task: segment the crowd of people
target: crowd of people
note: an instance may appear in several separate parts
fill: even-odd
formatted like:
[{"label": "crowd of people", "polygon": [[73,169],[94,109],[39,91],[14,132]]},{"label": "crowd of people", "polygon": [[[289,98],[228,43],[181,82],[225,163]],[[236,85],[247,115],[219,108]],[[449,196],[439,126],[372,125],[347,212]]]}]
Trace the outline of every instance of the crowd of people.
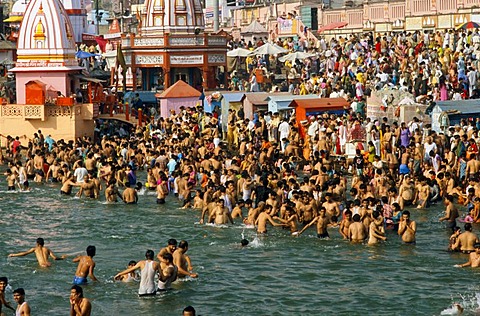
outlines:
[{"label": "crowd of people", "polygon": [[[480,97],[480,75],[479,71],[480,37],[478,29],[462,29],[458,30],[420,30],[412,32],[403,31],[375,34],[371,32],[333,37],[328,40],[324,35],[317,40],[305,39],[307,37],[278,39],[271,41],[291,52],[306,52],[314,55],[301,60],[280,62],[277,55],[248,56],[245,61],[246,76],[236,70],[230,77],[229,90],[252,91],[287,91],[294,94],[316,94],[322,97],[328,97],[333,94],[358,99],[366,98],[372,90],[387,89],[395,89],[411,92],[418,101],[423,102],[428,99],[435,101],[440,100],[456,100]],[[239,47],[247,48],[252,50],[264,44],[267,39],[256,39],[247,43],[243,40],[229,43],[231,49]],[[279,82],[275,81],[276,77],[287,78]]]},{"label": "crowd of people", "polygon": [[[215,113],[205,113],[201,107],[181,108],[179,112],[121,134],[113,128],[104,128],[110,132],[95,140],[85,137],[70,141],[56,140],[40,131],[30,136],[3,136],[6,151],[0,153],[0,162],[7,166],[5,173],[8,190],[29,190],[31,186],[47,182],[58,183],[59,194],[91,199],[103,199],[110,203],[141,204],[148,196],[139,197],[138,190],[143,188],[155,192],[156,203],[163,204],[168,200],[178,201],[182,207],[197,209],[200,224],[241,225],[256,229],[257,235],[266,235],[270,225],[287,231],[297,239],[313,225],[318,238],[330,238],[331,233],[353,243],[379,244],[398,235],[399,243],[416,244],[417,225],[410,212],[413,207],[424,209],[436,203],[445,203],[445,215],[439,219],[452,231],[448,249],[469,254],[469,261],[458,266],[478,267],[480,263],[480,244],[477,235],[472,232],[472,224],[480,222],[480,181],[479,138],[480,119],[466,121],[439,133],[416,117],[410,122],[399,122],[386,118],[375,120],[365,118],[364,107],[355,106],[341,115],[325,114],[309,117],[307,122],[296,124],[295,116],[283,117],[276,113],[261,111],[248,118],[240,111],[229,110],[228,118],[221,118]],[[302,64],[302,83],[307,92],[328,96],[343,92],[361,102],[369,85],[376,88],[392,87],[409,90],[416,96],[429,95],[435,100],[451,99],[450,93],[461,89],[463,98],[475,97],[479,81],[477,69],[478,33],[440,32],[432,33],[424,32],[388,34],[375,40],[370,35],[341,38],[327,42],[321,39],[317,48],[323,54]],[[152,295],[169,288],[178,277],[198,277],[191,267],[187,242],[171,239],[156,257],[152,250],[146,250],[145,260],[129,263],[127,269],[116,274],[115,279],[125,281],[140,279],[139,296]],[[88,315],[92,307],[80,286],[86,284],[88,276],[94,281],[96,247],[88,246],[86,255],[73,259],[78,265],[71,291],[71,315]],[[9,256],[16,257],[35,253],[40,267],[50,267],[49,258],[60,260],[39,238],[35,247]],[[22,288],[14,292],[20,315],[30,315]],[[344,156],[348,141],[356,141],[356,155],[349,160]],[[10,307],[1,292],[0,306]],[[226,132],[221,129],[220,119],[227,120]],[[457,225],[460,220],[465,222],[463,233]],[[267,63],[260,57],[255,65],[262,66]],[[463,207],[468,215],[460,217]],[[297,49],[312,50],[305,45]],[[247,247],[247,239],[240,243]]]}]

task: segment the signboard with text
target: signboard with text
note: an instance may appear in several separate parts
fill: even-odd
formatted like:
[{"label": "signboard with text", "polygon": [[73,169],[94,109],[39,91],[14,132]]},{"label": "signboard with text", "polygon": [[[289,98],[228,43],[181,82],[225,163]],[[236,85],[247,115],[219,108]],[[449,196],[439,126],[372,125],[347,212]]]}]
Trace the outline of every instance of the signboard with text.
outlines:
[{"label": "signboard with text", "polygon": [[186,65],[203,64],[204,60],[203,55],[186,55],[182,56],[170,56],[170,64],[173,65]]}]

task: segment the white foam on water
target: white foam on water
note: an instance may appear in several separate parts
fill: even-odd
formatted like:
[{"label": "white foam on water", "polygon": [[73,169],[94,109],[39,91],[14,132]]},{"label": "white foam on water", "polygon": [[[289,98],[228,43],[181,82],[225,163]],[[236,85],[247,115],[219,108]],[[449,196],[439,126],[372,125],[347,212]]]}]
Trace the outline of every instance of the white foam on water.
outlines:
[{"label": "white foam on water", "polygon": [[251,247],[255,248],[259,248],[264,247],[264,243],[257,237],[255,237],[249,244],[248,246]]},{"label": "white foam on water", "polygon": [[184,278],[177,279],[175,282],[187,282],[196,281],[196,278],[193,278],[189,276],[188,276]]},{"label": "white foam on water", "polygon": [[229,226],[225,224],[218,225],[213,223],[206,223],[205,226],[207,226],[219,228],[229,228]]},{"label": "white foam on water", "polygon": [[[452,303],[452,305],[441,311],[439,315],[456,315],[469,314],[474,313],[472,314],[476,315],[480,314],[480,293],[475,292],[473,295],[466,294],[468,295],[459,295],[461,299],[460,301]],[[463,312],[462,310],[463,307]]]}]

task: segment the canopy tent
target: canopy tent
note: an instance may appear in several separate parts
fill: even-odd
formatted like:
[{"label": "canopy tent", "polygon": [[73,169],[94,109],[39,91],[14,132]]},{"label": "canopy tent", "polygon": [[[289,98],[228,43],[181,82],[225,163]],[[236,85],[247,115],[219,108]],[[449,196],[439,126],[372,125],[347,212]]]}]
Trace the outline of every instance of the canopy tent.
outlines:
[{"label": "canopy tent", "polygon": [[242,37],[248,42],[249,41],[253,41],[254,36],[255,37],[263,37],[268,38],[268,32],[266,28],[256,20],[255,20],[243,30],[241,32]]},{"label": "canopy tent", "polygon": [[252,55],[273,55],[283,53],[285,53],[289,51],[277,45],[269,43],[265,43],[265,44],[260,47],[259,47],[252,52]]},{"label": "canopy tent", "polygon": [[253,52],[247,49],[241,48],[237,48],[233,50],[227,52],[227,57],[246,57],[253,53]]},{"label": "canopy tent", "polygon": [[345,27],[345,26],[349,24],[346,22],[335,22],[331,23],[321,27],[318,31],[318,33],[321,33],[325,31],[328,31],[336,29]]},{"label": "canopy tent", "polygon": [[286,55],[279,58],[279,61],[283,62],[288,61],[294,61],[297,59],[302,60],[311,57],[315,56],[315,54],[311,54],[303,52],[297,52],[290,53]]}]

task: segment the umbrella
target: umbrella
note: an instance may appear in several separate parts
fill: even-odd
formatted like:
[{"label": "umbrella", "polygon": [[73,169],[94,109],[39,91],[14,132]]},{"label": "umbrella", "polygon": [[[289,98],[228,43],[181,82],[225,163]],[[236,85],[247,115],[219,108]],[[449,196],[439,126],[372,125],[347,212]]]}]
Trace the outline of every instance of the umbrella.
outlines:
[{"label": "umbrella", "polygon": [[247,49],[242,48],[238,48],[227,52],[227,56],[230,57],[246,57],[252,53],[253,52]]},{"label": "umbrella", "polygon": [[322,33],[322,32],[336,29],[345,27],[345,26],[349,24],[346,22],[335,22],[331,23],[322,27],[318,30],[318,33]]},{"label": "umbrella", "polygon": [[279,61],[284,62],[288,60],[289,61],[294,61],[297,59],[302,60],[306,58],[313,57],[314,55],[315,54],[304,53],[306,52],[301,52],[297,51],[286,55],[279,58]]},{"label": "umbrella", "polygon": [[461,29],[465,29],[480,28],[480,24],[476,22],[470,21],[471,22],[467,22],[463,23],[456,28],[457,30]]},{"label": "umbrella", "polygon": [[266,43],[260,47],[256,49],[251,53],[254,55],[273,55],[283,53],[285,53],[289,51],[277,45],[269,43]]}]

